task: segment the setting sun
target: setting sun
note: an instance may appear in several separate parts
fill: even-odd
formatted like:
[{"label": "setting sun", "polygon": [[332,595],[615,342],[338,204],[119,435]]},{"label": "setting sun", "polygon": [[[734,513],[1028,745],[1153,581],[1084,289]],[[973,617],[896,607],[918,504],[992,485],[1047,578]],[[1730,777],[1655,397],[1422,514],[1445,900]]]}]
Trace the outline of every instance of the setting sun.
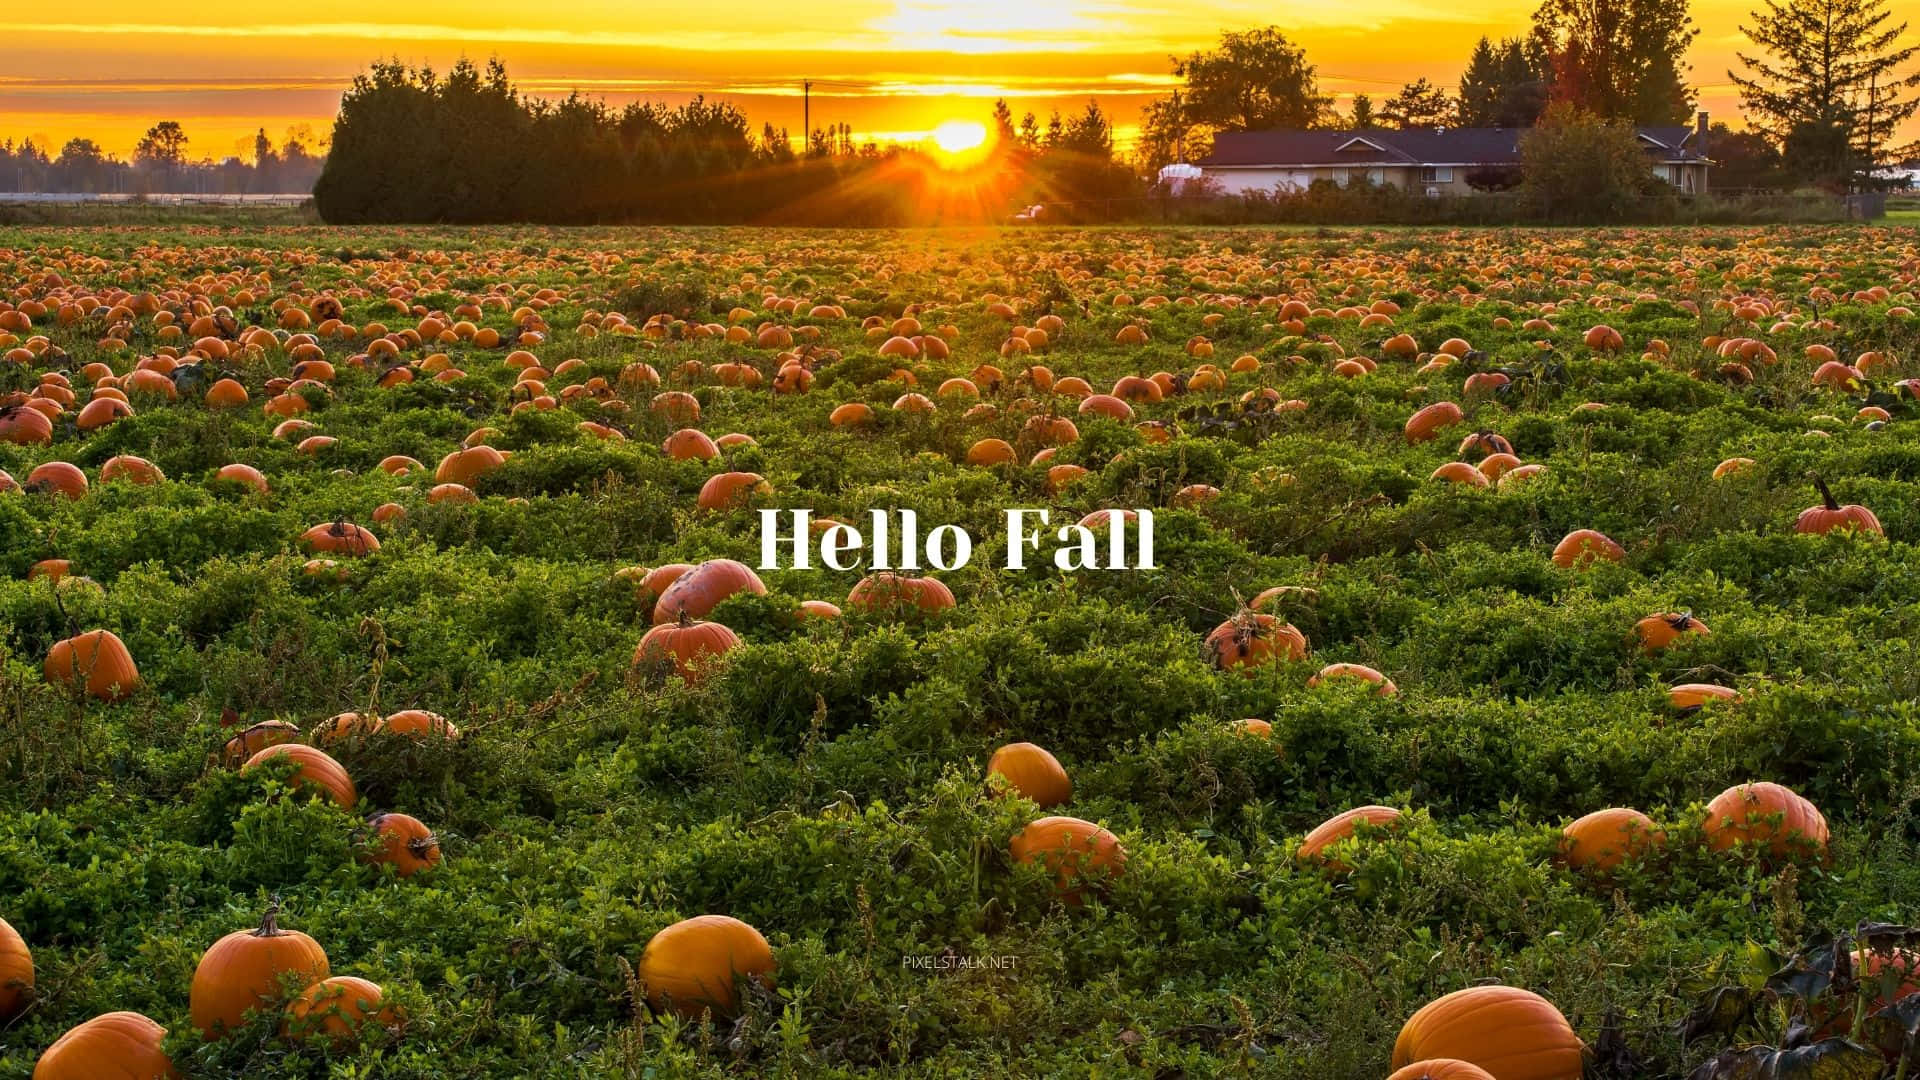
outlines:
[{"label": "setting sun", "polygon": [[981,148],[986,141],[987,131],[983,124],[971,121],[949,120],[938,125],[933,131],[931,137],[940,150],[949,156],[961,156]]}]

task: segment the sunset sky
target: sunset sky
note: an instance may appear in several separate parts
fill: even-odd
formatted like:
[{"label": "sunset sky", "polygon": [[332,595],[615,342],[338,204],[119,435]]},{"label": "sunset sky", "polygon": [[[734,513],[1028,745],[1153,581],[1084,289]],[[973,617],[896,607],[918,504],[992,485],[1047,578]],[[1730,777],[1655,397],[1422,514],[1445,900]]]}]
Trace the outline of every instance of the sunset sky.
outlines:
[{"label": "sunset sky", "polygon": [[[322,8],[201,0],[160,8],[127,0],[102,0],[83,9],[37,8],[34,21],[0,14],[9,49],[0,82],[0,136],[59,144],[83,134],[123,157],[152,121],[175,118],[186,125],[192,157],[226,156],[262,125],[276,141],[297,124],[326,133],[345,83],[375,57],[392,56],[444,70],[457,56],[501,57],[523,90],[558,96],[576,88],[618,104],[638,98],[678,102],[698,91],[733,100],[757,126],[767,120],[801,134],[800,79],[814,78],[813,123],[849,122],[857,131],[911,142],[946,119],[984,119],[995,97],[1006,96],[1019,113],[1078,110],[1090,95],[1114,112],[1123,142],[1131,136],[1140,105],[1170,87],[1168,55],[1206,46],[1223,29],[1278,23],[1301,46],[1342,108],[1355,91],[1382,99],[1421,75],[1452,88],[1477,37],[1511,35],[1525,28],[1534,0],[1492,0],[1465,14],[1461,5],[1434,0],[1351,0],[1338,4],[1280,4],[1234,0],[1147,3],[1142,0],[805,0],[749,7],[685,4],[659,8],[602,0],[543,6],[497,0],[399,5],[346,0]],[[1737,28],[1755,4],[1744,0],[1694,0],[1693,13],[1701,33],[1689,58],[1703,107],[1737,125],[1737,103],[1724,73],[1745,41]]]}]

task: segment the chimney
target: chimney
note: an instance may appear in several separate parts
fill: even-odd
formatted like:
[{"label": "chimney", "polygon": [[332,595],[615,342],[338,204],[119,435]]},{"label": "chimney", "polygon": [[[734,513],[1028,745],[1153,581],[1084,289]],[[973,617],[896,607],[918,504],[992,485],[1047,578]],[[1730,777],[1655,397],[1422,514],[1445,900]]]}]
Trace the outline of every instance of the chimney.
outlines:
[{"label": "chimney", "polygon": [[1709,125],[1709,112],[1702,110],[1697,113],[1695,140],[1697,152],[1705,156]]}]

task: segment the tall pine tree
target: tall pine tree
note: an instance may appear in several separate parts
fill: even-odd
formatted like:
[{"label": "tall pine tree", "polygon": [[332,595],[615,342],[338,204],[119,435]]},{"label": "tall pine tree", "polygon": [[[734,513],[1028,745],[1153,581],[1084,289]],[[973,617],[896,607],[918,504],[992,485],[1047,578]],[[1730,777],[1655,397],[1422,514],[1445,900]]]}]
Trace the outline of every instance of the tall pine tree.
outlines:
[{"label": "tall pine tree", "polygon": [[1738,55],[1748,73],[1728,72],[1739,90],[1749,123],[1785,146],[1787,168],[1801,178],[1838,187],[1851,186],[1862,172],[1893,157],[1896,128],[1920,109],[1920,70],[1902,73],[1920,47],[1896,47],[1908,24],[1891,25],[1886,0],[1766,0],[1767,14],[1753,13],[1758,25],[1741,29],[1766,55]]},{"label": "tall pine tree", "polygon": [[1546,109],[1551,85],[1551,64],[1539,42],[1533,39],[1511,38],[1496,44],[1483,35],[1475,47],[1459,84],[1458,105],[1460,124],[1471,127],[1531,127]]}]

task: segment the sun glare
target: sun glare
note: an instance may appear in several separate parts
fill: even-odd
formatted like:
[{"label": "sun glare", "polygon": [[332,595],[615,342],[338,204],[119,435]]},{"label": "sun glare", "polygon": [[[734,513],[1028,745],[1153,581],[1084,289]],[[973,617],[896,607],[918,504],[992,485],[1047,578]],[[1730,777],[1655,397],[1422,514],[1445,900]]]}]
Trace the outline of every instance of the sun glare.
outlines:
[{"label": "sun glare", "polygon": [[987,131],[983,124],[969,121],[949,120],[938,125],[932,132],[932,138],[936,146],[945,154],[957,157],[966,155],[981,148],[986,141]]}]

